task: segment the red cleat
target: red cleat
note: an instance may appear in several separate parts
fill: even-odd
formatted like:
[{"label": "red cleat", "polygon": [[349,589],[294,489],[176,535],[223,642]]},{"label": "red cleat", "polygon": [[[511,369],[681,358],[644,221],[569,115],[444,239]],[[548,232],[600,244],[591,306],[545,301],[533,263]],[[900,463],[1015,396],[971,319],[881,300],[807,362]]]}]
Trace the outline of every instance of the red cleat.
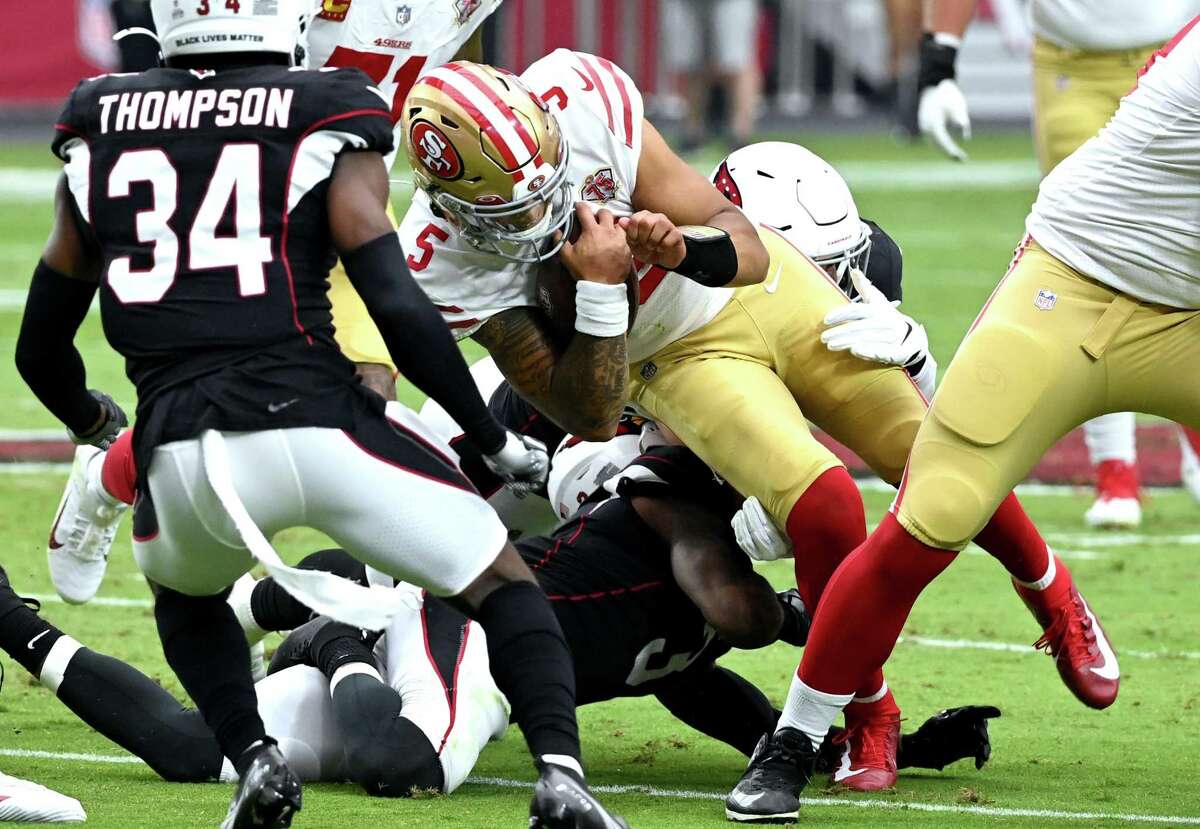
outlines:
[{"label": "red cleat", "polygon": [[1130,529],[1140,525],[1142,517],[1140,498],[1140,484],[1138,470],[1135,465],[1119,460],[1105,460],[1096,467],[1096,499],[1084,516],[1085,523],[1092,527],[1110,529]]},{"label": "red cleat", "polygon": [[851,703],[845,709],[846,730],[835,738],[834,742],[844,745],[840,762],[830,778],[833,783],[861,793],[893,789],[897,780],[897,752],[901,733],[900,712],[889,689],[881,700],[869,703]]},{"label": "red cleat", "polygon": [[1055,659],[1055,664],[1065,684],[1080,701],[1091,708],[1104,709],[1117,699],[1120,673],[1116,654],[1099,621],[1075,586],[1068,568],[1055,556],[1056,573],[1054,582],[1044,590],[1039,591],[1014,583],[1017,592],[1043,628],[1044,634],[1035,644],[1036,648],[1044,650]]}]

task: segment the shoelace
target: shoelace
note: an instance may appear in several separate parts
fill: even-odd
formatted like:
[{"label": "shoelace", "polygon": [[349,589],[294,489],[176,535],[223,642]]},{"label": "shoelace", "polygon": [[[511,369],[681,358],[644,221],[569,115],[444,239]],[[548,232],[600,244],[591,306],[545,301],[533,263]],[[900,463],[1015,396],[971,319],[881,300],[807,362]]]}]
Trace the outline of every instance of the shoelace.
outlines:
[{"label": "shoelace", "polygon": [[[1034,645],[1036,649],[1045,651],[1054,658],[1058,658],[1065,642],[1067,646],[1067,657],[1073,668],[1092,662],[1097,654],[1096,639],[1091,620],[1087,615],[1080,599],[1073,595],[1068,606],[1057,609],[1054,619]],[[1068,635],[1077,624],[1082,634],[1077,637]]]}]

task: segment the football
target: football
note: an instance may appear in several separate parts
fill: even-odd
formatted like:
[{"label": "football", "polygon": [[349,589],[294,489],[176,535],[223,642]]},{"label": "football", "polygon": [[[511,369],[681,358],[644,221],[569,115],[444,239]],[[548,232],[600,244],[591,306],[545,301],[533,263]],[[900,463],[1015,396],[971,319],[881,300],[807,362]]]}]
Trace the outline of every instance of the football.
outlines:
[{"label": "football", "polygon": [[[575,302],[576,282],[558,256],[542,263],[538,272],[536,291],[539,306],[548,319],[556,344],[567,344],[575,332],[576,307]],[[639,287],[637,271],[632,265],[626,281],[629,304],[629,329],[633,327],[637,314],[639,298]]]}]

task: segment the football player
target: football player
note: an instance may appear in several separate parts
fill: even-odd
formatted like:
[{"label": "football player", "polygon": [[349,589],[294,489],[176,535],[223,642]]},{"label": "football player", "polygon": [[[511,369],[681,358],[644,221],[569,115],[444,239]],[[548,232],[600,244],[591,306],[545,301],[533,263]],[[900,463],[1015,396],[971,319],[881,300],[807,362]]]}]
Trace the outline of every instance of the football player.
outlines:
[{"label": "football player", "polygon": [[[308,66],[357,67],[371,77],[384,98],[394,126],[394,147],[384,158],[390,168],[403,139],[399,124],[399,107],[419,73],[455,58],[476,60],[482,58],[481,29],[484,20],[499,6],[501,0],[413,0],[396,7],[380,0],[324,0],[304,33],[305,59]],[[85,603],[93,597],[101,584],[119,521],[128,501],[104,497],[98,484],[103,474],[93,446],[78,447],[71,475],[59,505],[46,553],[55,590],[68,603]],[[329,294],[337,344],[353,362],[365,384],[391,401],[395,397],[395,370],[385,344],[339,260],[331,272]],[[390,201],[386,210],[392,218]]]},{"label": "football player", "polygon": [[[587,466],[586,479],[602,481],[569,522],[551,536],[529,539],[518,546],[551,599],[575,659],[579,704],[627,696],[653,696],[687,724],[749,755],[779,715],[758,688],[714,662],[732,646],[757,647],[778,639],[802,646],[809,620],[793,590],[777,596],[736,550],[726,521],[737,500],[692,454],[653,435],[649,447],[622,470],[612,468],[611,455],[583,441],[562,448],[557,459],[569,471],[550,490],[554,502],[565,504],[576,490],[574,471]],[[505,732],[509,707],[490,677],[483,630],[444,603],[403,584],[397,586],[408,601],[377,644],[356,629],[317,616],[269,578],[256,583],[233,608],[248,636],[261,636],[264,630],[295,629],[273,658],[270,675],[257,686],[260,711],[303,780],[354,780],[375,796],[407,796],[417,790],[454,791],[468,775],[482,747]],[[42,619],[15,595],[0,569],[0,644],[84,721],[146,761],[162,778],[173,781],[230,779],[233,770],[201,718],[130,666],[90,650]],[[975,707],[944,713],[901,741],[901,764],[937,769],[964,757],[975,757],[977,768],[988,758],[987,720],[998,711]],[[302,565],[365,582],[382,579],[339,549],[310,555]],[[32,625],[57,643],[44,660],[23,651]],[[833,740],[824,752],[830,768],[841,751]]]},{"label": "football player", "polygon": [[[1089,418],[1112,411],[1140,410],[1200,428],[1200,385],[1192,380],[1200,353],[1200,229],[1193,190],[1200,162],[1195,150],[1200,134],[1200,16],[1154,55],[1109,124],[1044,178],[1010,269],[985,305],[950,366],[917,437],[900,494],[884,521],[838,571],[817,612],[799,673],[805,690],[796,728],[776,737],[788,750],[772,762],[753,763],[735,792],[756,797],[759,815],[796,814],[799,795],[812,775],[817,750],[834,718],[866,676],[886,660],[917,596],[956,556],[1003,497],[1057,439]],[[1064,652],[1057,665],[1087,664],[1094,708],[1112,702],[1118,676],[1115,655],[1087,603],[1071,588],[1068,598],[1083,614],[1062,617],[1058,624],[1082,627],[1084,649]],[[1054,561],[1039,584],[1054,584]]]},{"label": "football player", "polygon": [[[1043,177],[1108,123],[1120,101],[1132,89],[1136,71],[1167,39],[1200,10],[1200,0],[1168,0],[1147,4],[1129,0],[1031,0],[1030,13],[1035,35],[1033,58],[1034,86],[1034,141]],[[955,62],[963,34],[973,14],[977,0],[929,0],[927,31],[921,46],[920,128],[948,155],[962,160],[966,155],[950,134],[949,126],[959,127],[969,137],[968,105],[955,81]],[[1138,469],[1136,463],[1136,423],[1132,413],[1112,413],[1086,422],[1083,429],[1090,462],[1096,471],[1096,499],[1083,518],[1090,526],[1132,528],[1141,523]],[[1200,433],[1178,426],[1185,486],[1195,480],[1192,470]],[[1200,487],[1187,487],[1200,501]]]},{"label": "football player", "polygon": [[[472,63],[449,63],[417,81],[405,106],[406,146],[420,188],[399,230],[414,275],[459,336],[472,336],[486,347],[516,391],[563,428],[586,439],[611,438],[626,400],[672,431],[735,489],[755,499],[793,543],[798,586],[807,606],[816,607],[825,584],[844,557],[867,537],[861,497],[845,466],[811,435],[810,421],[856,452],[883,478],[897,485],[926,405],[905,370],[827,348],[818,335],[831,315],[853,314],[848,297],[775,226],[752,227],[741,211],[673,154],[642,114],[642,97],[630,78],[609,60],[559,49],[532,65],[521,77]],[[899,710],[880,673],[865,680],[849,713],[852,786],[868,790],[892,785]],[[1036,583],[1048,568],[1048,549],[1014,497],[1006,499],[978,539],[1022,583]],[[574,331],[564,343],[538,307],[541,263],[557,256],[576,280]],[[804,185],[785,167],[760,171],[779,180],[786,210],[803,213]],[[1045,619],[1076,612],[1058,592],[1034,591]],[[630,328],[626,279],[630,252],[637,258],[639,312]],[[1057,625],[1048,633],[1054,652],[1082,643],[1081,627]],[[580,267],[578,256],[601,251],[611,259],[600,271]],[[783,723],[792,725],[798,699],[786,707]],[[1086,683],[1081,665],[1067,681]],[[752,164],[742,176],[760,176]],[[572,221],[581,229],[572,243]]]},{"label": "football player", "polygon": [[[389,187],[383,157],[392,150],[392,116],[360,70],[298,71],[293,66],[302,10],[295,2],[185,6],[154,0],[152,7],[166,66],[140,74],[91,78],[74,90],[58,123],[53,149],[67,164],[56,196],[56,223],[32,282],[17,346],[17,367],[33,391],[79,442],[108,447],[126,418],[109,397],[86,390],[83,362],[72,341],[98,289],[109,342],[125,357],[140,400],[134,447],[140,497],[135,512],[135,558],[155,589],[155,614],[166,657],[242,778],[224,826],[288,826],[301,804],[300,784],[267,734],[256,709],[246,642],[224,598],[230,585],[258,561],[291,593],[335,617],[377,630],[402,608],[399,593],[367,590],[337,576],[284,566],[265,536],[298,523],[325,529],[358,558],[452,598],[487,630],[494,676],[525,732],[540,773],[531,808],[532,827],[568,818],[593,827],[622,826],[587,791],[580,763],[570,656],[550,607],[493,512],[416,418],[388,420],[380,397],[365,389],[332,339],[325,280],[335,249],[404,374],[449,408],[502,476],[534,486],[546,469],[545,450],[504,429],[489,413],[440,317],[409,276],[385,207]],[[47,657],[53,637],[32,638],[32,653]]]}]

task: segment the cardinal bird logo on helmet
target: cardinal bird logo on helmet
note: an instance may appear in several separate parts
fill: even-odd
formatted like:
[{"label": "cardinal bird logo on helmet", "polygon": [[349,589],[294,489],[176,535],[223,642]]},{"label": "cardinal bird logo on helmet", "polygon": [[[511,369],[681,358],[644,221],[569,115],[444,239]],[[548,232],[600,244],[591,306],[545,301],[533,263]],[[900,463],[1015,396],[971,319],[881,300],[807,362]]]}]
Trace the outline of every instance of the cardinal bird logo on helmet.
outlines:
[{"label": "cardinal bird logo on helmet", "polygon": [[730,173],[727,162],[722,162],[713,178],[713,184],[726,198],[738,207],[742,207],[743,205],[740,189]]}]

